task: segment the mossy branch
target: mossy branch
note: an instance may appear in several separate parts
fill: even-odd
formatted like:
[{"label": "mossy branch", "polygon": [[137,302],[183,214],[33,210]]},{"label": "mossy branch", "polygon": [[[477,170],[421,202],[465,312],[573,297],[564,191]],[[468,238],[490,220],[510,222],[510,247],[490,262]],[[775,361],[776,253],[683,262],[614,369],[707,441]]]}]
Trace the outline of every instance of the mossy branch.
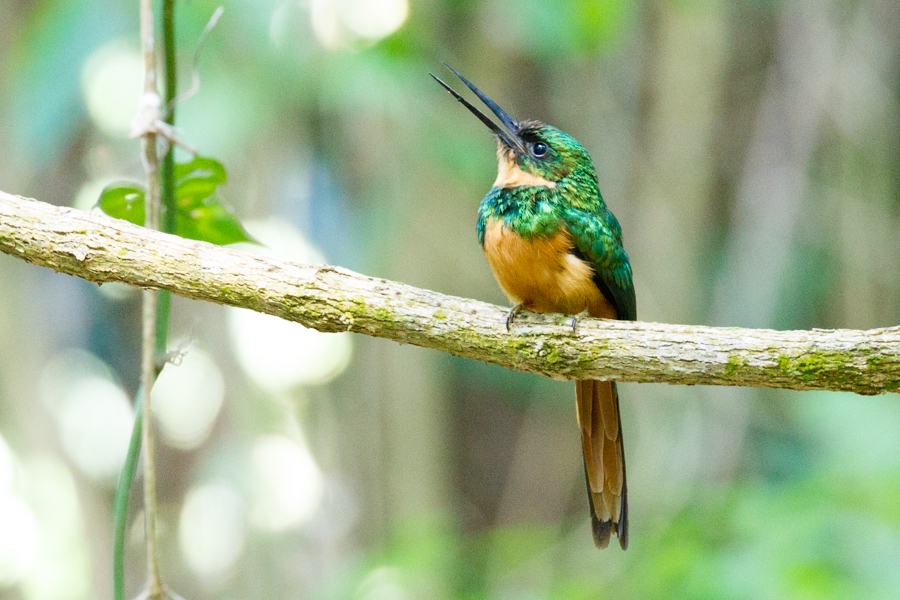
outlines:
[{"label": "mossy branch", "polygon": [[268,313],[325,332],[349,331],[395,340],[559,379],[596,378],[624,381],[850,391],[869,395],[900,389],[900,329],[777,331],[583,319],[574,334],[567,319],[560,315],[521,314],[509,334],[504,327],[505,309],[494,305],[446,295],[356,273],[334,266],[296,264],[152,231],[103,215],[50,205],[0,192],[0,251],[52,269],[98,283],[117,281],[144,288],[166,289],[181,296]]}]

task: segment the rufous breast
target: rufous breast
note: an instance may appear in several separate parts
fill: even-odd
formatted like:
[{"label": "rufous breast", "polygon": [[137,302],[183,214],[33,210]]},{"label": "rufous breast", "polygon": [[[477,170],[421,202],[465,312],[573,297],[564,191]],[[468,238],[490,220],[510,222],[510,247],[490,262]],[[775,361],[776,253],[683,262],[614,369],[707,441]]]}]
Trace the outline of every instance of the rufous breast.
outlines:
[{"label": "rufous breast", "polygon": [[536,312],[555,312],[567,314],[578,314],[586,310],[594,317],[615,318],[615,310],[593,281],[593,267],[570,252],[575,247],[570,233],[563,226],[554,234],[547,237],[525,240],[505,226],[502,219],[491,219],[486,224],[483,249],[494,276],[512,303],[523,303],[523,308]]}]

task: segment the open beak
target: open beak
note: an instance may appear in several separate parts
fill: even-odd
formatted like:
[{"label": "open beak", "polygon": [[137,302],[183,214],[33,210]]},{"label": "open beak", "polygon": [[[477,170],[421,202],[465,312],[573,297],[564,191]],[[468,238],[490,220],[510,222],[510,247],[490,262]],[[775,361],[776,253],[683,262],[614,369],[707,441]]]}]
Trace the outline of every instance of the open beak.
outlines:
[{"label": "open beak", "polygon": [[450,66],[444,63],[491,111],[509,131],[502,128],[464,98],[438,77],[433,74],[430,75],[455,98],[470,111],[495,134],[506,147],[519,153],[525,153],[525,148],[519,136],[520,127],[516,121],[478,88]]}]

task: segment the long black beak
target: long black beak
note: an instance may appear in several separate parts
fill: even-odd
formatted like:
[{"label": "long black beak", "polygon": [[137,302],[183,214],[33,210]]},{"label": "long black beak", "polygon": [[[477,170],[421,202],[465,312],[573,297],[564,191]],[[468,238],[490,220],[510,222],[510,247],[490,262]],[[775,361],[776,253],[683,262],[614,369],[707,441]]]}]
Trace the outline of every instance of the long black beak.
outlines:
[{"label": "long black beak", "polygon": [[519,137],[520,128],[518,122],[514,119],[472,83],[450,66],[443,63],[474,93],[509,130],[509,133],[498,125],[454,90],[450,86],[433,74],[430,75],[455,98],[477,117],[483,123],[509,148],[518,152],[524,153],[525,149]]}]

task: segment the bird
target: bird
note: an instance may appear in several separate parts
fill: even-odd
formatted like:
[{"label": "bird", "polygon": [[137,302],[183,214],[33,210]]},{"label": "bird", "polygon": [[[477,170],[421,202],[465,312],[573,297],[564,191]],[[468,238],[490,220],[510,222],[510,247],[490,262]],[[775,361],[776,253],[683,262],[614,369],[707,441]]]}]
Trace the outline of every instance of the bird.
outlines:
[{"label": "bird", "polygon": [[[602,198],[594,165],[586,149],[573,136],[538,120],[515,120],[465,77],[444,63],[499,120],[497,124],[432,72],[431,77],[492,131],[497,141],[498,176],[478,208],[477,236],[494,277],[512,304],[505,320],[508,332],[520,311],[573,315],[572,328],[584,316],[607,319],[636,320],[636,301],[631,264],[623,246],[621,226]],[[580,429],[593,540],[598,548],[607,548],[613,533],[624,551],[628,545],[628,505],[623,437],[616,382],[579,379],[575,383],[577,416]]]}]

